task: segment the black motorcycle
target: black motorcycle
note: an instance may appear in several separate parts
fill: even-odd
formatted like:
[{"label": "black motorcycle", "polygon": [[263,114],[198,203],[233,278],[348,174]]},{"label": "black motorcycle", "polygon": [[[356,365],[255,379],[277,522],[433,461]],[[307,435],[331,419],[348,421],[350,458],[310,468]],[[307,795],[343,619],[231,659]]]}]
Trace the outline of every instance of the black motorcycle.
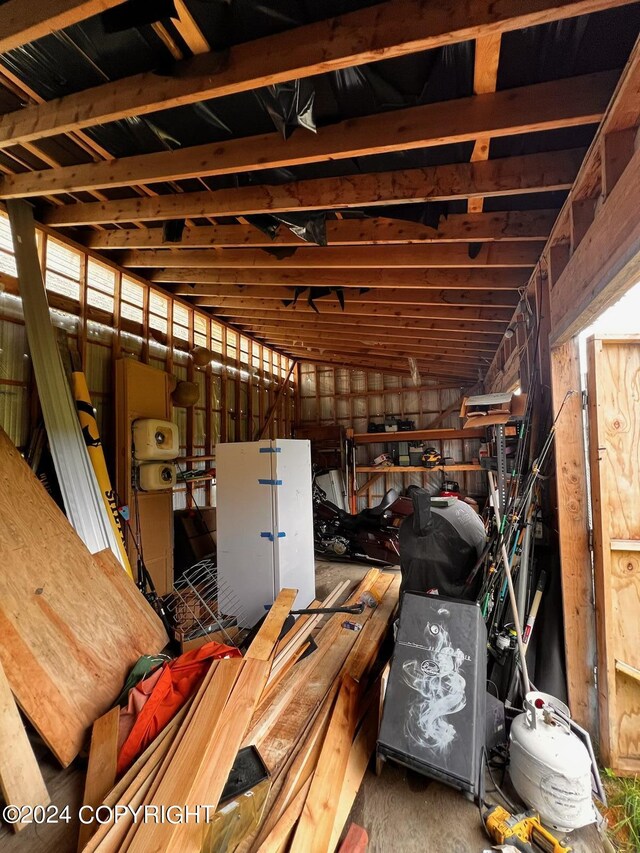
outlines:
[{"label": "black motorcycle", "polygon": [[327,499],[326,494],[314,479],[313,488],[314,546],[317,555],[333,560],[341,560],[366,563],[377,566],[399,565],[399,523],[406,514],[395,510],[401,500],[396,490],[390,488],[376,507],[366,509],[355,515],[350,514]]}]

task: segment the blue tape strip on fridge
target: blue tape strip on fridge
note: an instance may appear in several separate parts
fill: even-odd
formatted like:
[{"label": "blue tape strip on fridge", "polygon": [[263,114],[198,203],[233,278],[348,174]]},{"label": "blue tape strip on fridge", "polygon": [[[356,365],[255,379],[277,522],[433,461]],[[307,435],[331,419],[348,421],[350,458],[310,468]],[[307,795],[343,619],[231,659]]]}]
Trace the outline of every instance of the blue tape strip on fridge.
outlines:
[{"label": "blue tape strip on fridge", "polygon": [[[266,538],[273,542],[275,537],[273,533],[268,531],[264,531],[259,535],[263,538]],[[277,538],[284,538],[287,534],[284,532],[279,532],[276,534]]]},{"label": "blue tape strip on fridge", "polygon": [[278,447],[273,448],[269,447],[262,447],[259,449],[259,453],[281,453],[282,448]]},{"label": "blue tape strip on fridge", "polygon": [[278,486],[282,485],[283,481],[278,479],[275,480],[271,479],[258,479],[258,483],[262,485],[273,485]]}]

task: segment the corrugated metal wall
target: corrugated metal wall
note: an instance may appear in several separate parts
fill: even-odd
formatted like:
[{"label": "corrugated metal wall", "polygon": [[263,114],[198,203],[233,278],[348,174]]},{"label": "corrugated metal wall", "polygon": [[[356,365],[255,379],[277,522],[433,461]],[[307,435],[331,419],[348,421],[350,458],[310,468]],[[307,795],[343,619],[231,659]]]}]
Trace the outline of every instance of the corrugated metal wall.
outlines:
[{"label": "corrugated metal wall", "polygon": [[[460,399],[462,388],[455,386],[446,388],[435,382],[425,383],[416,388],[409,377],[370,371],[363,371],[306,363],[300,365],[300,392],[299,411],[302,425],[324,425],[337,423],[354,429],[355,433],[366,433],[371,421],[381,423],[387,415],[415,421],[416,430],[428,428],[432,421]],[[443,478],[443,472],[389,472],[370,489],[368,501],[366,496],[359,497],[359,508],[377,503],[388,488],[402,490],[412,484],[423,486],[435,492],[439,488]],[[455,462],[470,462],[477,458],[479,443],[477,439],[431,442],[443,455],[452,457]],[[486,494],[485,474],[474,472],[455,472],[446,476],[457,481],[468,494],[478,496]],[[383,440],[379,443],[359,445],[357,449],[357,465],[369,466],[375,457],[387,449]],[[460,428],[461,422],[455,411],[438,423],[438,428]],[[362,486],[370,474],[358,474],[358,485]]]},{"label": "corrugated metal wall", "polygon": [[[281,383],[286,380],[291,363],[287,357],[244,336],[162,292],[81,250],[37,231],[43,262],[52,318],[63,338],[60,351],[77,350],[81,355],[107,458],[113,458],[114,426],[113,380],[115,359],[120,356],[136,358],[175,375],[178,380],[193,380],[200,389],[200,399],[189,413],[185,407],[174,407],[173,416],[180,428],[181,454],[191,456],[210,455],[219,441],[250,440],[264,422]],[[38,407],[16,281],[6,277],[4,285],[0,279],[0,424],[19,447],[26,448],[38,419]],[[289,381],[270,426],[270,436],[290,436],[295,413],[295,375]],[[174,495],[174,508],[184,508],[192,500],[202,507],[215,501],[215,489],[209,481],[176,488]],[[16,270],[8,218],[0,213],[0,274],[15,278]],[[194,345],[209,347],[215,357],[205,368],[196,369],[188,353]],[[201,467],[214,465],[210,460]]]}]

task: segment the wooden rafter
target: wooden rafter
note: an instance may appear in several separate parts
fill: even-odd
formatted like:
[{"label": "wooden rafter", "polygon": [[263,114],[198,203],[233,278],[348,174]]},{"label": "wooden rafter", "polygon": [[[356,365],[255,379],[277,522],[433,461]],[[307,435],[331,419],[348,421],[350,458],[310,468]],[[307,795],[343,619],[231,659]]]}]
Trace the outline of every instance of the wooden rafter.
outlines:
[{"label": "wooden rafter", "polygon": [[[150,273],[149,278],[153,283],[176,284],[174,292],[180,295],[211,295],[215,293],[219,284],[248,284],[256,286],[335,286],[349,288],[371,287],[373,277],[369,271],[356,269],[346,271],[339,268],[332,270],[284,270],[189,269],[177,268],[173,269],[161,269]],[[381,269],[375,273],[375,286],[403,289],[445,289],[452,288],[501,290],[521,287],[528,279],[528,270],[477,269],[448,268],[450,269],[390,270]]]},{"label": "wooden rafter", "polygon": [[[373,279],[371,288],[363,293],[351,291],[344,296],[349,302],[354,299],[363,304],[382,304],[414,306],[437,304],[515,307],[520,299],[518,289],[506,290],[481,290],[451,289],[399,290],[392,288],[377,288]],[[294,300],[295,290],[276,286],[271,287],[257,286],[217,285],[211,295],[213,299],[226,299],[259,300],[262,306],[271,301],[280,306],[283,300]],[[184,288],[180,295],[192,296],[195,300],[199,298],[198,294],[185,293]],[[307,294],[300,294],[300,302],[305,302]]]},{"label": "wooden rafter", "polygon": [[[589,13],[625,4],[632,0],[528,0],[525,9],[521,0],[503,0],[499,6],[488,0],[477,0],[464,4],[451,0],[434,4],[413,0],[394,0],[360,11],[233,47],[224,58],[210,52],[178,64],[169,75],[147,72],[67,96],[38,107],[29,107],[5,118],[0,126],[0,145],[6,146],[132,116],[257,88],[302,77],[399,56]],[[26,4],[21,0],[13,0],[8,5],[23,10],[29,8],[40,18],[44,17],[37,4]],[[90,5],[70,2],[58,1],[66,6]]]},{"label": "wooden rafter", "polygon": [[152,183],[299,165],[469,141],[481,136],[499,137],[594,123],[601,119],[617,81],[618,71],[606,71],[493,93],[394,111],[392,121],[387,114],[355,118],[322,128],[316,134],[300,133],[285,141],[280,134],[270,134],[112,160],[5,176],[0,182],[0,198],[14,198],[128,186],[137,183]]},{"label": "wooden rafter", "polygon": [[526,243],[485,243],[472,257],[466,244],[426,245],[374,247],[302,247],[284,255],[268,253],[258,249],[165,249],[131,250],[124,253],[118,261],[125,267],[142,268],[167,268],[171,267],[217,269],[230,268],[255,269],[321,269],[325,268],[358,269],[460,267],[534,268],[544,243],[524,242]]},{"label": "wooden rafter", "polygon": [[44,3],[26,2],[22,0],[10,0],[0,7],[0,53],[4,53],[45,36],[57,30],[73,25],[120,4],[125,0],[48,0]]},{"label": "wooden rafter", "polygon": [[409,170],[303,181],[274,186],[256,186],[233,189],[165,195],[152,198],[130,198],[106,202],[65,205],[49,212],[44,217],[45,224],[55,226],[66,226],[102,223],[124,223],[204,216],[235,216],[303,210],[343,209],[396,202],[442,201],[480,196],[498,196],[568,189],[573,182],[584,153],[582,149],[505,158],[479,163],[464,163]]},{"label": "wooden rafter", "polygon": [[[475,362],[483,358],[490,362],[494,350],[484,351],[474,350],[473,346],[463,346],[455,345],[447,348],[444,344],[427,345],[406,340],[402,343],[395,341],[382,340],[374,335],[363,335],[359,339],[343,337],[335,347],[335,351],[357,350],[364,353],[375,350],[380,351],[395,352],[402,355],[413,355],[420,353],[427,357],[433,357],[436,361],[440,360],[467,361]],[[264,333],[260,337],[271,345],[279,347],[293,345],[331,347],[331,338],[322,333],[297,335],[299,336],[270,333]]]},{"label": "wooden rafter", "polygon": [[425,332],[436,331],[467,332],[476,335],[488,334],[492,336],[504,334],[504,321],[489,321],[479,322],[471,320],[442,317],[428,317],[416,316],[414,312],[406,313],[401,316],[393,315],[371,316],[351,315],[346,313],[329,315],[287,311],[250,308],[234,309],[216,312],[215,307],[212,312],[229,318],[229,322],[240,324],[245,320],[259,321],[264,320],[284,323],[288,320],[295,323],[304,323],[306,319],[318,324],[331,323],[342,323],[372,327],[379,326],[395,329],[419,329]]},{"label": "wooden rafter", "polygon": [[353,324],[345,322],[323,323],[315,323],[311,320],[307,323],[267,320],[262,321],[245,318],[243,324],[253,335],[260,336],[270,333],[284,335],[291,339],[298,333],[303,335],[308,331],[331,335],[336,333],[350,337],[359,337],[366,334],[376,335],[380,340],[410,342],[415,340],[439,346],[442,343],[468,344],[472,349],[494,352],[501,339],[500,335],[467,333],[453,330],[427,330],[423,331],[418,328],[407,328],[402,326],[395,328],[365,324]]},{"label": "wooden rafter", "polygon": [[[474,82],[474,91],[476,95],[493,93],[496,89],[501,41],[501,33],[478,38],[475,43]],[[489,159],[490,135],[484,135],[478,137],[475,141],[471,157],[473,163]],[[482,213],[484,199],[479,197],[468,200],[468,211],[474,213]]]},{"label": "wooden rafter", "polygon": [[[346,343],[354,342],[359,343],[374,341],[381,345],[393,347],[400,349],[415,348],[420,351],[432,351],[439,352],[444,351],[448,347],[454,347],[466,353],[474,353],[478,356],[491,358],[496,349],[497,344],[487,344],[472,342],[467,343],[449,339],[436,339],[407,335],[388,336],[380,333],[380,330],[353,329],[349,333],[344,327],[341,331],[341,339]],[[276,342],[273,346],[282,347],[297,340],[308,341],[326,340],[331,338],[331,331],[325,331],[325,327],[318,327],[314,329],[302,329],[296,330],[284,328],[257,327],[246,324],[253,335],[262,339]]]},{"label": "wooden rafter", "polygon": [[[454,214],[442,219],[436,229],[416,222],[381,218],[330,220],[326,223],[327,241],[330,246],[369,244],[374,245],[387,245],[440,242],[536,241],[546,239],[557,216],[557,210],[534,210],[471,214]],[[163,228],[123,229],[87,233],[82,240],[91,249],[142,249],[179,247],[190,248],[224,247],[231,248],[254,247],[297,247],[310,245],[284,227],[273,239],[252,225],[214,225],[185,228],[177,244],[165,242]]]},{"label": "wooden rafter", "polygon": [[[302,348],[287,347],[285,351],[288,355],[307,361],[316,361],[330,365],[352,367],[356,369],[370,368],[386,372],[393,372],[409,374],[410,370],[407,358],[394,358],[389,354],[368,357],[355,355],[351,353],[340,354],[327,351],[314,353]],[[472,371],[454,366],[435,366],[428,360],[415,359],[419,365],[421,375],[426,378],[474,381],[478,380],[478,370]]]},{"label": "wooden rafter", "polygon": [[[513,314],[512,309],[496,307],[484,308],[442,304],[444,305],[412,306],[410,313],[411,317],[433,319],[443,318],[450,319],[462,319],[476,321],[502,322],[507,325]],[[215,308],[222,312],[229,309],[239,309],[268,310],[269,308],[292,314],[297,313],[313,315],[312,309],[303,304],[285,309],[279,300],[248,299],[227,297],[196,297],[194,301],[198,306]],[[326,298],[319,303],[320,309],[325,315],[360,314],[378,316],[400,317],[404,314],[400,308],[394,309],[394,305],[389,305],[347,300],[344,309],[335,300]]]}]

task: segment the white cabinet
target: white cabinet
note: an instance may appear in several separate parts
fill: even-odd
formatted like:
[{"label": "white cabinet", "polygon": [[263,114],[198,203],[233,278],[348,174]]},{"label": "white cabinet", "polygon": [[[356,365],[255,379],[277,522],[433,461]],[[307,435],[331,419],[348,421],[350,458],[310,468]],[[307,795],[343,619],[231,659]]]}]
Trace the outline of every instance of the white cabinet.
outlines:
[{"label": "white cabinet", "polygon": [[297,588],[296,608],[305,608],[315,597],[315,571],[313,541],[312,478],[309,440],[278,439],[252,442],[217,444],[216,449],[217,506],[217,538],[219,605],[222,613],[241,616],[245,625],[252,626],[265,614],[265,605],[271,605],[282,587]]}]

